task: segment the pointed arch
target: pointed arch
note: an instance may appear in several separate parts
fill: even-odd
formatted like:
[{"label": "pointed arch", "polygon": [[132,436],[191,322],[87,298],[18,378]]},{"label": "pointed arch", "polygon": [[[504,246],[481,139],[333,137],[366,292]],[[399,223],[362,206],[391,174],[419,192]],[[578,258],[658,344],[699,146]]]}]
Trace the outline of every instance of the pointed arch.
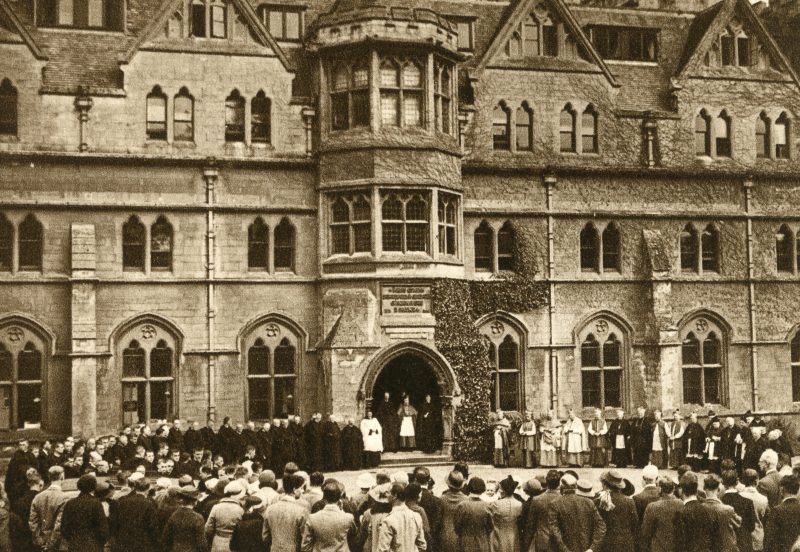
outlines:
[{"label": "pointed arch", "polygon": [[791,121],[786,112],[782,112],[776,120],[774,124],[775,158],[778,159],[789,159],[791,156]]},{"label": "pointed arch", "polygon": [[18,133],[18,93],[16,89],[8,78],[4,78],[0,83],[0,135],[16,136]]},{"label": "pointed arch", "polygon": [[705,109],[702,109],[695,118],[694,126],[695,144],[695,155],[700,156],[711,156],[711,118]]},{"label": "pointed arch", "polygon": [[275,271],[284,271],[293,272],[295,269],[295,227],[287,217],[284,217],[275,228],[274,233],[274,250],[273,254],[274,266]]},{"label": "pointed arch", "polygon": [[577,151],[577,141],[576,137],[577,125],[577,113],[570,103],[564,106],[560,112],[559,121],[560,151],[567,153]]},{"label": "pointed arch", "polygon": [[726,110],[722,110],[718,116],[714,120],[715,151],[716,157],[732,157],[732,119]]},{"label": "pointed arch", "polygon": [[261,217],[257,217],[248,227],[248,269],[253,270],[268,270],[269,228]]},{"label": "pointed arch", "polygon": [[18,230],[18,267],[20,271],[42,271],[43,265],[43,227],[40,221],[30,212],[20,224]]},{"label": "pointed arch", "polygon": [[681,270],[685,272],[698,272],[699,268],[699,243],[697,231],[692,224],[686,224],[682,230],[679,237],[680,245],[680,262]]},{"label": "pointed arch", "polygon": [[532,151],[533,147],[533,110],[526,100],[516,111],[515,119],[516,131],[516,151]]},{"label": "pointed arch", "polygon": [[0,213],[0,272],[11,272],[13,264],[14,236],[15,232],[13,224],[8,219],[4,213]]},{"label": "pointed arch", "polygon": [[621,239],[618,227],[614,221],[607,224],[602,233],[602,265],[604,271],[621,271]]},{"label": "pointed arch", "polygon": [[473,243],[474,241],[474,267],[476,271],[494,271],[494,235],[493,230],[487,221],[483,220],[474,232]]},{"label": "pointed arch", "polygon": [[183,141],[190,142],[194,141],[194,98],[189,92],[187,87],[182,87],[174,98],[173,105],[173,139],[176,141]]},{"label": "pointed arch", "polygon": [[512,271],[516,269],[516,258],[515,254],[516,248],[516,232],[512,221],[506,221],[498,231],[497,248],[497,258],[498,270],[503,271]]},{"label": "pointed arch", "polygon": [[130,270],[145,271],[145,263],[146,229],[144,225],[136,215],[131,215],[127,221],[123,224],[122,231],[122,258],[123,270]]},{"label": "pointed arch", "polygon": [[271,99],[267,97],[263,90],[259,90],[255,97],[251,101],[251,141],[254,143],[262,143],[267,144],[271,143]]},{"label": "pointed arch", "polygon": [[725,404],[727,396],[727,346],[731,339],[730,328],[721,316],[706,309],[700,309],[685,315],[678,326],[681,340],[683,400],[684,404]]},{"label": "pointed arch", "polygon": [[167,97],[159,85],[155,85],[146,97],[146,135],[148,140],[167,141]]},{"label": "pointed arch", "polygon": [[171,271],[173,267],[173,245],[174,233],[172,225],[164,215],[160,215],[156,220],[151,227],[150,238],[150,268],[154,271]]},{"label": "pointed arch", "polygon": [[769,158],[771,146],[770,143],[770,127],[771,123],[767,113],[762,111],[756,119],[755,127],[756,149],[756,158]]},{"label": "pointed arch", "polygon": [[718,230],[714,224],[708,224],[703,230],[701,237],[701,258],[702,262],[701,266],[703,271],[715,272],[719,272],[720,263],[719,238]]},{"label": "pointed arch", "polygon": [[628,370],[630,355],[630,348],[633,341],[633,331],[628,321],[615,313],[608,311],[599,311],[588,316],[576,326],[574,337],[581,369],[581,398],[583,406],[596,408],[621,407],[627,402]]},{"label": "pointed arch", "polygon": [[579,236],[580,242],[580,267],[583,272],[599,272],[600,268],[600,235],[595,225],[591,221],[582,228]]},{"label": "pointed arch", "polygon": [[493,150],[509,150],[511,141],[510,138],[510,111],[505,102],[501,102],[494,107],[492,117],[492,124]]},{"label": "pointed arch", "polygon": [[234,89],[231,93],[225,100],[225,142],[244,142],[245,138],[245,100],[241,95],[238,89]]},{"label": "pointed arch", "polygon": [[795,235],[785,223],[778,230],[775,235],[776,265],[777,272],[793,272],[795,269],[794,265],[795,259],[795,250],[796,246]]},{"label": "pointed arch", "polygon": [[593,104],[589,104],[583,112],[581,118],[581,153],[598,153],[599,149],[598,132],[598,114],[597,110]]}]

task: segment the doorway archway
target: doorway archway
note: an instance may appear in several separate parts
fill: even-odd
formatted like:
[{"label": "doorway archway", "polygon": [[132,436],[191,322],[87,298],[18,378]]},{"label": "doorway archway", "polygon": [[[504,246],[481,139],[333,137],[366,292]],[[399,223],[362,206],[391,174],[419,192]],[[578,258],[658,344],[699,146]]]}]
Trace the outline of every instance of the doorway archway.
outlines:
[{"label": "doorway archway", "polygon": [[454,419],[454,411],[461,394],[453,371],[446,359],[438,352],[421,343],[410,341],[395,344],[378,352],[370,361],[359,388],[359,395],[364,403],[364,410],[371,410],[375,401],[382,399],[384,391],[388,391],[394,404],[399,406],[403,393],[408,393],[412,403],[416,406],[424,401],[426,394],[430,394],[437,412],[441,412],[441,424],[437,432],[437,438],[441,438],[441,454],[452,455],[452,427]]}]

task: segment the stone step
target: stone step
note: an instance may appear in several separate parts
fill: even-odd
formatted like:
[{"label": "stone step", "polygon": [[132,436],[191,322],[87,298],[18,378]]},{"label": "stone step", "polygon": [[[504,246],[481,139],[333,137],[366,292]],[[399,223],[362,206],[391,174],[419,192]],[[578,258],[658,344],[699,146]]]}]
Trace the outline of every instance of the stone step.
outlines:
[{"label": "stone step", "polygon": [[390,468],[401,468],[421,466],[441,466],[453,464],[452,456],[441,454],[427,454],[419,452],[400,452],[398,453],[384,453],[381,457],[381,467]]}]

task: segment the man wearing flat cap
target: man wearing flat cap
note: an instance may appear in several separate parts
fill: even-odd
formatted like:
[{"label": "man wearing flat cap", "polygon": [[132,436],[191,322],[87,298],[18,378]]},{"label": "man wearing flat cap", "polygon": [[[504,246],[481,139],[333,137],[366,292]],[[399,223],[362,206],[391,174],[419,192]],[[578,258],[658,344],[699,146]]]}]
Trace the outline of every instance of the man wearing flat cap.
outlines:
[{"label": "man wearing flat cap", "polygon": [[87,474],[78,479],[77,486],[79,493],[77,497],[67,501],[62,512],[61,525],[61,533],[68,543],[69,552],[103,552],[104,546],[109,536],[109,530],[108,521],[100,501],[94,495],[97,485],[97,479],[92,475]]},{"label": "man wearing flat cap", "polygon": [[113,528],[111,552],[156,552],[159,548],[158,544],[161,536],[158,530],[157,508],[154,501],[147,497],[150,487],[149,481],[140,472],[135,472],[128,479],[132,492],[118,500],[117,510],[119,522]]},{"label": "man wearing flat cap", "polygon": [[245,512],[241,519],[236,525],[233,530],[230,543],[230,550],[234,552],[260,552],[264,550],[264,545],[262,537],[263,523],[263,515],[264,505],[261,498],[255,495],[249,495],[244,498],[243,503]]},{"label": "man wearing flat cap", "polygon": [[554,501],[549,509],[548,522],[551,535],[551,543],[555,545],[555,550],[564,550],[599,551],[606,533],[606,525],[594,504],[576,494],[577,484],[577,478],[570,474],[565,474],[561,479],[561,497]]},{"label": "man wearing flat cap", "polygon": [[452,471],[448,476],[446,480],[448,489],[442,493],[440,498],[441,508],[441,513],[439,543],[439,549],[443,552],[455,552],[459,551],[458,536],[455,531],[455,514],[459,504],[468,498],[462,491],[464,484],[464,477],[462,473],[458,471]]},{"label": "man wearing flat cap", "polygon": [[161,537],[162,549],[166,552],[185,552],[190,551],[205,552],[208,547],[204,529],[204,518],[193,509],[199,495],[199,491],[192,487],[184,486],[179,489],[177,493],[178,508],[170,517],[165,526]]},{"label": "man wearing flat cap", "polygon": [[549,470],[545,477],[544,483],[545,491],[531,499],[523,520],[523,550],[541,550],[550,551],[550,537],[548,521],[548,514],[550,506],[553,502],[559,500],[561,496],[559,491],[561,475],[557,470]]}]

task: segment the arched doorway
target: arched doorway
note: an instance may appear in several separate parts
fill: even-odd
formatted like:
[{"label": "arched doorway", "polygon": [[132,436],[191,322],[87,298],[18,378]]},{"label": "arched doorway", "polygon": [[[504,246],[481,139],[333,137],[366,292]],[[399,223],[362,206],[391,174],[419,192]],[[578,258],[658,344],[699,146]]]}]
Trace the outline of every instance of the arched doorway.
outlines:
[{"label": "arched doorway", "polygon": [[[409,397],[410,404],[420,413],[425,409],[430,410],[426,419],[429,423],[421,425],[417,416],[417,448],[422,449],[430,447],[434,450],[440,450],[442,441],[441,412],[442,412],[439,386],[435,373],[426,360],[413,353],[404,353],[390,360],[381,370],[373,386],[372,404],[376,406],[383,404],[385,394],[389,393],[389,400],[394,411],[398,409],[405,396]],[[430,396],[430,406],[425,406],[426,396]],[[420,435],[420,431],[425,431],[427,435]]]},{"label": "arched doorway", "polygon": [[453,371],[446,359],[439,353],[424,343],[413,341],[407,341],[394,344],[376,353],[370,360],[359,387],[358,396],[365,410],[374,410],[382,399],[384,392],[388,390],[393,406],[398,407],[402,399],[403,393],[408,393],[412,404],[420,404],[425,398],[425,394],[430,394],[439,419],[436,430],[437,444],[441,441],[441,452],[445,455],[452,454],[452,430],[454,418],[454,410],[460,400],[460,390]]}]

